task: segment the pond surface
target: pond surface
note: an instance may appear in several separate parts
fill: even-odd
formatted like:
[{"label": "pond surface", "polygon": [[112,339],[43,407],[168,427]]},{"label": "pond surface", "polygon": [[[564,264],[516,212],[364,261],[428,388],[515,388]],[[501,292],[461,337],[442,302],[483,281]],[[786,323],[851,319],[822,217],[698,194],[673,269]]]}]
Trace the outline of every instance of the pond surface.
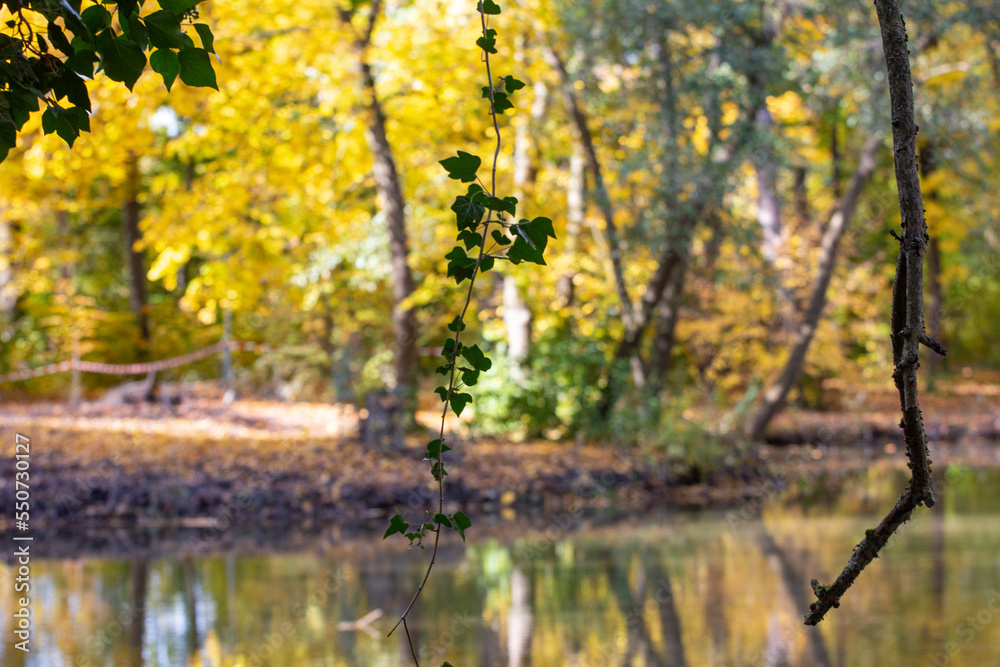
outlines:
[{"label": "pond surface", "polygon": [[[724,665],[999,665],[1000,653],[1000,474],[953,467],[944,472],[945,489],[934,511],[922,510],[891,542],[819,628],[805,628],[800,621],[811,599],[810,578],[829,583],[844,565],[852,547],[892,503],[906,479],[900,471],[866,472],[830,487],[819,480],[797,487],[794,501],[775,493],[761,503],[722,511],[647,515],[606,523],[569,514],[538,523],[528,535],[515,526],[479,522],[467,546],[450,540],[409,625],[423,665],[487,666]],[[419,581],[428,554],[382,543],[328,539],[307,551],[258,555],[227,554],[138,559],[33,560],[32,565],[34,632],[29,656],[14,648],[12,569],[0,565],[0,615],[4,627],[0,664],[41,666],[134,665],[318,665],[399,666],[411,664],[405,633],[384,637]],[[368,623],[350,624],[377,609],[385,613]]]}]

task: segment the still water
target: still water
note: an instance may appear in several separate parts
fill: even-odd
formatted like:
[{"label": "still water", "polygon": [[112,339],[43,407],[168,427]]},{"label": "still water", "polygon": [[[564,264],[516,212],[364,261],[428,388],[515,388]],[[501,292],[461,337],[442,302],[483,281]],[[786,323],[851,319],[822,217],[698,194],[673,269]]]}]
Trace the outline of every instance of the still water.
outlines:
[{"label": "still water", "polygon": [[[810,578],[829,583],[842,567],[852,547],[890,504],[906,480],[900,471],[865,472],[831,486],[816,480],[793,489],[794,499],[775,493],[760,504],[719,511],[625,517],[613,522],[573,516],[537,521],[529,534],[511,524],[479,522],[466,546],[450,541],[409,625],[423,665],[487,666],[716,665],[1000,665],[1000,474],[953,467],[944,472],[945,491],[934,511],[922,510],[894,539],[819,628],[805,628],[800,620],[811,599]],[[33,632],[30,655],[14,649],[12,569],[0,565],[1,664],[15,666],[160,665],[328,665],[393,666],[410,664],[405,633],[384,637],[420,579],[427,552],[405,551],[375,540],[347,540],[322,534],[307,551],[115,559],[37,560],[32,561]]]}]

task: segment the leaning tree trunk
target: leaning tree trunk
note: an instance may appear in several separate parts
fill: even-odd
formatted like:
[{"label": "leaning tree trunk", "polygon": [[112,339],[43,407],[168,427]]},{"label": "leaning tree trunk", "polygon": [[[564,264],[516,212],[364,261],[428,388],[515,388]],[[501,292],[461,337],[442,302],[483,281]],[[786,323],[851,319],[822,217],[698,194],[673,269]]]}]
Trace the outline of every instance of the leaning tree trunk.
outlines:
[{"label": "leaning tree trunk", "polygon": [[144,261],[144,252],[136,247],[142,239],[139,227],[140,213],[138,200],[139,182],[140,177],[137,158],[131,153],[127,169],[127,180],[122,215],[125,261],[128,273],[130,290],[130,307],[139,328],[142,345],[140,351],[143,355],[147,352],[150,337],[148,317],[148,307],[146,293]]},{"label": "leaning tree trunk", "polygon": [[748,430],[750,437],[755,440],[761,439],[768,424],[784,403],[790,390],[798,380],[808,351],[826,303],[826,294],[834,271],[839,243],[853,215],[860,195],[875,168],[875,156],[882,142],[882,134],[876,133],[869,138],[864,148],[856,171],[853,176],[846,196],[831,216],[822,241],[819,269],[813,287],[808,307],[797,330],[794,344],[780,376],[766,391],[761,406],[750,422]]}]

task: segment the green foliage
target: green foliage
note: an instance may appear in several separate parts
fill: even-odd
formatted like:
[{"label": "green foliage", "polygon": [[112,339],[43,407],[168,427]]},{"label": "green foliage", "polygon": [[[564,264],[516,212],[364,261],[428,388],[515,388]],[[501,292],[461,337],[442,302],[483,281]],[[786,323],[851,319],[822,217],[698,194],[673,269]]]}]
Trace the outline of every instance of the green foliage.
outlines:
[{"label": "green foliage", "polygon": [[162,9],[142,14],[137,0],[122,0],[91,5],[80,11],[80,3],[30,0],[4,3],[13,15],[0,34],[0,138],[0,160],[5,159],[31,114],[44,104],[43,129],[46,134],[56,133],[71,147],[81,131],[89,131],[90,97],[83,79],[95,75],[94,64],[110,79],[132,90],[147,65],[146,51],[154,49],[149,61],[152,69],[161,76],[168,90],[178,74],[186,85],[217,88],[215,74],[208,55],[214,49],[211,29],[205,24],[192,25],[204,48],[196,48],[192,39],[184,30],[185,22],[198,2],[176,0],[160,2]]}]

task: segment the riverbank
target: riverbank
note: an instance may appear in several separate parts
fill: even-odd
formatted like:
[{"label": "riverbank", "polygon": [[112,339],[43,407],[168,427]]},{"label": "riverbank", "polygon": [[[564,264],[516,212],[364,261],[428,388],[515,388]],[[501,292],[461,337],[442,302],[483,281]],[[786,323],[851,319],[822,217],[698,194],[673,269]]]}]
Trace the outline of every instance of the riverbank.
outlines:
[{"label": "riverbank", "polygon": [[[412,437],[400,451],[382,452],[363,446],[356,438],[358,416],[349,406],[245,401],[227,403],[211,393],[197,395],[178,406],[151,404],[109,406],[90,403],[74,411],[56,403],[8,404],[0,408],[2,439],[13,444],[15,431],[30,438],[31,521],[35,527],[75,531],[175,527],[212,531],[279,529],[286,526],[351,524],[397,513],[418,514],[436,504],[437,490],[422,459],[426,438]],[[773,492],[772,478],[787,480],[821,470],[846,471],[875,464],[904,466],[901,433],[891,391],[854,395],[865,403],[865,412],[788,411],[778,417],[763,449],[741,458],[738,465],[694,476],[662,455],[595,444],[540,441],[513,444],[484,440],[453,442],[446,481],[447,510],[464,509],[479,515],[552,515],[566,510],[635,512],[651,509],[737,505]],[[1000,467],[1000,449],[988,444],[1000,429],[1000,394],[984,390],[969,398],[951,392],[925,397],[925,415],[934,462]],[[14,460],[6,457],[0,467],[0,506],[14,507]],[[13,512],[0,514],[0,532],[12,530]]]}]

